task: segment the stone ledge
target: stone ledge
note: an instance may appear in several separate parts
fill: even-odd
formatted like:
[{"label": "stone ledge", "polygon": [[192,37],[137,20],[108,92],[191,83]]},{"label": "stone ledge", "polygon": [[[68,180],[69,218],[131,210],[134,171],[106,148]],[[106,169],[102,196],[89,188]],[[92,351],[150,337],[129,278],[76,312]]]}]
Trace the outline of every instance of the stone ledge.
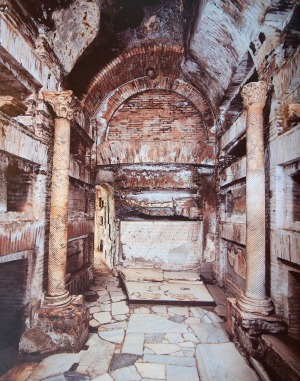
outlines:
[{"label": "stone ledge", "polygon": [[276,376],[276,380],[283,380],[296,381],[300,379],[300,358],[299,354],[295,353],[292,349],[278,338],[278,337],[270,335],[262,335],[262,341],[265,347],[264,357],[263,361],[266,366],[271,369]]},{"label": "stone ledge", "polygon": [[26,106],[20,101],[12,96],[0,96],[0,110],[10,117],[15,117],[25,113],[27,109],[27,106]]},{"label": "stone ledge", "polygon": [[248,313],[241,311],[237,304],[237,300],[233,298],[229,298],[227,301],[227,329],[228,333],[234,336],[234,321],[241,327],[248,332],[249,335],[259,335],[265,333],[278,333],[282,332],[286,330],[286,325],[283,319],[275,315],[264,316],[256,314]]},{"label": "stone ledge", "polygon": [[89,332],[89,310],[87,306],[82,303],[82,297],[76,296],[70,304],[61,308],[57,307],[43,307],[38,310],[35,315],[32,327],[28,328],[22,336],[20,341],[19,348],[20,351],[27,354],[34,353],[45,355],[61,352],[78,352],[86,342]]}]

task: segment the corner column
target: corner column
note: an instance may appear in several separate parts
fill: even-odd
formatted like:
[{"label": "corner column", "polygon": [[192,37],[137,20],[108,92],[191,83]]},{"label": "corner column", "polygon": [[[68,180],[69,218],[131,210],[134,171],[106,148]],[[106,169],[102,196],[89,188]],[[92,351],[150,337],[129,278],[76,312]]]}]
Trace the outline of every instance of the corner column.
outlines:
[{"label": "corner column", "polygon": [[66,289],[67,240],[68,218],[69,174],[70,152],[70,130],[74,112],[74,101],[72,91],[52,92],[44,91],[43,95],[45,99],[52,107],[56,115],[55,121],[53,162],[51,191],[49,252],[48,267],[48,288],[43,305],[33,313],[31,320],[20,340],[19,349],[22,353],[36,353],[49,354],[61,352],[78,352],[86,341],[89,334],[89,309],[83,302],[83,297],[79,295],[71,297]]},{"label": "corner column", "polygon": [[246,231],[246,248],[247,252],[246,267],[246,287],[245,292],[237,303],[241,310],[245,312],[263,315],[269,315],[273,310],[272,302],[266,295],[266,281],[265,236],[265,180],[264,157],[263,122],[263,110],[267,96],[267,83],[260,81],[246,84],[241,93],[245,107],[247,111],[247,131],[246,129],[247,150],[246,200],[247,220]]},{"label": "corner column", "polygon": [[51,188],[50,225],[49,257],[48,262],[48,289],[45,298],[45,303],[50,305],[61,306],[68,304],[72,300],[66,288],[65,278],[66,274],[67,250],[68,209],[69,183],[70,143],[70,130],[71,124],[74,114],[74,108],[73,91],[54,92],[44,91],[43,94],[45,101],[49,103],[53,109],[56,115],[55,121],[53,162]]}]

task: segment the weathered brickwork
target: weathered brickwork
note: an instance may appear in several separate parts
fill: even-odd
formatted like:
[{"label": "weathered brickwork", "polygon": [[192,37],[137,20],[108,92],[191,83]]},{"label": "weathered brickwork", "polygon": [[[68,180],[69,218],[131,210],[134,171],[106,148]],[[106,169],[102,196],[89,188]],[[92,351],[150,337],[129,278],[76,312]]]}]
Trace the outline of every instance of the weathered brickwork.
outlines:
[{"label": "weathered brickwork", "polygon": [[152,141],[161,140],[178,141],[182,140],[189,141],[207,141],[206,130],[201,117],[190,102],[175,94],[164,91],[150,91],[131,98],[117,110],[109,124],[107,137],[109,141],[120,141],[137,140]]},{"label": "weathered brickwork", "polygon": [[214,161],[214,148],[211,139],[212,135],[201,115],[190,100],[168,91],[156,91],[152,90],[137,95],[130,98],[119,107],[108,123],[106,131],[98,150],[98,164],[134,163],[142,162],[165,163],[172,163],[181,162],[213,165]]},{"label": "weathered brickwork", "polygon": [[[261,335],[285,331],[283,339],[298,344],[300,339],[300,310],[297,304],[300,285],[300,94],[299,1],[208,0],[204,1],[135,1],[135,10],[129,9],[133,2],[73,0],[0,0],[0,296],[4,306],[0,308],[0,345],[17,344],[22,334],[21,347],[25,353],[79,350],[88,335],[88,312],[80,300],[69,296],[84,292],[91,281],[94,271],[101,268],[103,260],[113,272],[123,267],[140,267],[198,271],[203,280],[223,286],[230,298],[228,302],[228,331],[245,348],[247,355],[264,362],[270,370],[273,361],[274,341]],[[276,365],[273,376],[282,381],[281,367]],[[69,327],[68,311],[75,320]],[[14,323],[17,331],[8,337]],[[67,334],[67,343],[63,343],[63,334]]]}]

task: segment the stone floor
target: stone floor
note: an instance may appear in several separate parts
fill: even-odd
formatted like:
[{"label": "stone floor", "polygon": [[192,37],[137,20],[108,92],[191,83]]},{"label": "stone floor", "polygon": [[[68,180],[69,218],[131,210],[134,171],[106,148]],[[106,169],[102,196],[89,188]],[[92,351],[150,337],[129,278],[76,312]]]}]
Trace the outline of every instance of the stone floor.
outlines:
[{"label": "stone floor", "polygon": [[195,271],[167,271],[148,269],[122,269],[120,273],[125,287],[129,302],[142,302],[146,303],[151,302],[159,302],[163,304],[165,302],[170,302],[179,304],[182,303],[188,304],[188,302],[199,305],[215,305],[214,300],[205,285],[200,279],[199,274]]},{"label": "stone floor", "polygon": [[175,381],[236,380],[251,381],[258,380],[256,375],[229,340],[225,328],[225,323],[218,315],[211,311],[199,307],[162,305],[127,305],[126,296],[119,284],[119,280],[108,271],[104,269],[95,274],[94,282],[85,294],[87,302],[90,306],[91,315],[90,326],[90,336],[85,346],[79,353],[71,354],[60,354],[49,356],[38,364],[30,363],[19,365],[0,378],[1,381],[82,381],[86,380],[101,381],[150,381],[160,380]]},{"label": "stone floor", "polygon": [[192,303],[195,305],[215,305],[214,301],[205,284],[200,279],[199,274],[195,271],[168,271],[149,269],[121,269],[120,273],[125,287],[129,302],[142,302],[146,303],[155,301],[161,303],[167,302],[180,303],[184,302],[185,304]]}]

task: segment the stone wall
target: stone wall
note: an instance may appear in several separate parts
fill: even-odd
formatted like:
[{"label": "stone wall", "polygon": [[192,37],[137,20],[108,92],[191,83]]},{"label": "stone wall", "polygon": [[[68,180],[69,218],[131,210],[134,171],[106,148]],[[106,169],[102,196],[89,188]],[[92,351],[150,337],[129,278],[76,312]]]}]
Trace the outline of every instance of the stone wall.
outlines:
[{"label": "stone wall", "polygon": [[107,129],[98,148],[98,164],[134,163],[192,163],[214,165],[214,149],[204,118],[190,100],[173,92],[165,90],[152,90],[134,95],[127,100],[118,108],[107,122]]},{"label": "stone wall", "polygon": [[[172,164],[166,165],[139,165],[110,166],[100,169],[95,182],[109,182],[110,193],[113,197],[113,208],[109,201],[111,196],[107,197],[107,191],[100,186],[98,194],[103,204],[101,207],[98,201],[96,213],[97,235],[96,242],[106,258],[112,258],[108,266],[116,265],[132,267],[169,266],[180,269],[196,266],[203,276],[211,280],[214,278],[214,268],[217,256],[216,223],[216,197],[211,191],[214,185],[214,169],[189,165]],[[180,237],[172,243],[171,231],[168,235],[168,225],[185,229],[192,225],[193,221],[197,227],[197,238],[192,250],[197,260],[188,262],[185,257],[189,255],[184,247],[188,241],[183,236],[180,242]],[[146,249],[139,253],[139,245],[147,246],[146,236],[134,245],[128,242],[131,236],[143,234],[149,235],[151,250],[155,250],[155,246],[164,245],[166,251],[156,254],[161,259],[156,262],[154,254],[147,259]],[[125,228],[127,223],[137,227],[136,234],[128,232]],[[174,253],[174,258],[169,261],[165,260],[169,251]],[[153,224],[153,229],[143,229],[144,226]],[[132,252],[126,253],[127,246],[132,248]],[[174,248],[178,246],[178,256]],[[166,227],[159,230],[161,224]],[[110,205],[109,216],[106,214]],[[179,250],[182,243],[182,254]]]},{"label": "stone wall", "polygon": [[[266,38],[257,43],[257,51],[254,52],[259,78],[269,83],[269,95],[264,111],[264,129],[266,184],[266,261],[267,293],[273,301],[276,314],[284,318],[291,336],[299,338],[300,326],[300,314],[295,305],[294,295],[299,286],[298,281],[300,269],[299,250],[300,245],[299,204],[299,181],[300,145],[298,105],[300,101],[299,90],[299,47],[290,35],[290,30],[293,26],[291,20],[291,26],[287,23],[281,37]],[[220,283],[224,282],[230,295],[237,297],[245,290],[245,260],[247,256],[246,237],[245,183],[246,177],[246,152],[245,148],[246,112],[241,112],[236,120],[230,125],[223,125],[218,141],[219,147],[219,210],[220,254],[223,258],[218,265]],[[266,63],[266,54],[270,55]]]},{"label": "stone wall", "polygon": [[[1,320],[6,323],[1,324],[0,337],[10,330],[7,324],[16,317],[16,335],[11,335],[12,340],[2,340],[1,345],[8,345],[18,340],[26,325],[29,326],[33,311],[40,305],[47,287],[48,252],[49,242],[49,221],[51,178],[54,126],[54,116],[52,111],[43,99],[40,88],[56,90],[61,74],[61,69],[57,59],[43,38],[38,36],[37,29],[29,20],[16,15],[15,2],[11,2],[0,8],[1,40],[1,54],[0,65],[5,73],[5,86],[1,86],[0,119],[0,175],[1,181],[0,194],[0,263],[2,299]],[[67,270],[67,282],[73,293],[81,293],[91,279],[93,244],[93,194],[91,170],[91,149],[93,145],[93,131],[83,114],[79,112],[73,123],[70,177],[69,224],[69,240]]]}]

